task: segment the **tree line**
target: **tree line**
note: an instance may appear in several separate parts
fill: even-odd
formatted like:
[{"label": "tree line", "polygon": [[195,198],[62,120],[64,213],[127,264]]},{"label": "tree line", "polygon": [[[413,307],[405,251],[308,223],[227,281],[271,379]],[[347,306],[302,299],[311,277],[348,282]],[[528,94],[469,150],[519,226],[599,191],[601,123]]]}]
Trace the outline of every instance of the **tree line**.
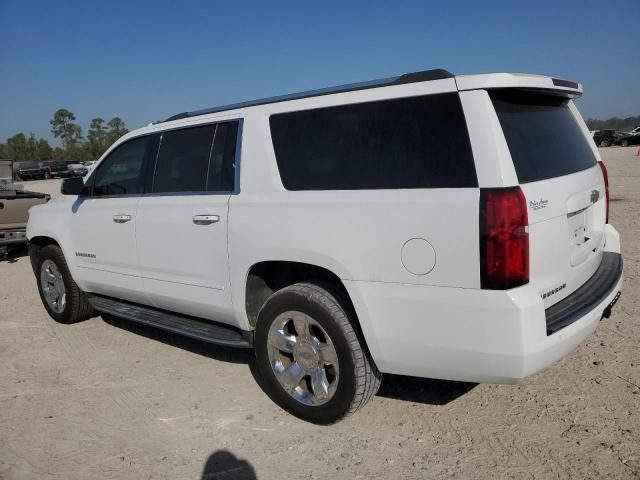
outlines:
[{"label": "tree line", "polygon": [[52,147],[46,139],[37,137],[32,133],[27,135],[21,132],[7,139],[4,143],[0,143],[0,158],[13,159],[17,161],[31,161],[64,160],[78,161],[97,160],[116,140],[129,131],[121,118],[115,117],[107,122],[99,117],[91,119],[85,140],[81,126],[77,124],[75,115],[67,109],[58,109],[50,120],[51,130],[54,137],[60,139],[62,147]]},{"label": "tree line", "polygon": [[591,118],[586,121],[587,125],[590,130],[595,130],[614,129],[623,132],[628,132],[640,124],[640,116],[633,116],[631,117],[623,118],[613,117],[606,120],[591,119]]}]

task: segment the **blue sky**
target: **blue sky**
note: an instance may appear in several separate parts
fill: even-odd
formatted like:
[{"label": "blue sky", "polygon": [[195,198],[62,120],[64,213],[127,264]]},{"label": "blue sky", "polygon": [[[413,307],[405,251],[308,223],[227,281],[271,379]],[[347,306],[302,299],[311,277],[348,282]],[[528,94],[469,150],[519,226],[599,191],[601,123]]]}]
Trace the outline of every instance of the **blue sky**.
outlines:
[{"label": "blue sky", "polygon": [[121,116],[131,129],[182,111],[286,93],[372,79],[440,67],[458,74],[503,71],[542,73],[582,81],[586,94],[578,103],[584,117],[640,116],[640,0],[620,0],[611,5],[601,1],[516,1],[394,2],[174,1],[116,1],[96,2],[0,0],[0,141],[22,130],[51,139],[49,120],[56,109],[63,107],[74,112],[85,133],[91,118]]}]

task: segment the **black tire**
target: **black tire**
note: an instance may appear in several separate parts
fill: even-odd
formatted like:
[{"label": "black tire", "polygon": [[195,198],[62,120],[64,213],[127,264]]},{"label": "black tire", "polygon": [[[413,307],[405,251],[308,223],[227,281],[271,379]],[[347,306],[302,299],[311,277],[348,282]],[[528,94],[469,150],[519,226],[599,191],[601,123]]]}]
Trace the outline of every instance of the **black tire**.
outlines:
[{"label": "black tire", "polygon": [[49,179],[51,178],[51,174],[49,172],[45,172],[43,176],[43,179]]},{"label": "black tire", "polygon": [[[272,400],[285,410],[297,417],[313,423],[326,425],[334,423],[362,408],[378,391],[382,377],[371,358],[354,315],[350,311],[348,304],[331,285],[319,282],[302,282],[282,289],[273,294],[265,303],[259,313],[255,333],[255,343],[256,365],[261,378],[262,387]],[[335,392],[326,403],[319,405],[307,405],[293,398],[280,384],[272,368],[269,355],[268,338],[270,327],[279,315],[288,311],[301,312],[309,316],[323,328],[330,337],[336,352],[340,371]]]},{"label": "black tire", "polygon": [[[47,312],[55,321],[65,324],[69,324],[74,323],[88,319],[93,315],[94,311],[88,300],[87,294],[80,290],[71,275],[61,249],[56,245],[49,245],[42,248],[39,252],[37,258],[34,272],[36,276],[39,294],[42,302]],[[66,293],[66,303],[61,312],[54,311],[49,305],[44,295],[42,281],[40,272],[43,263],[48,260],[53,262],[62,276]]]},{"label": "black tire", "polygon": [[627,147],[629,144],[628,140],[622,140],[620,144],[623,147]]},{"label": "black tire", "polygon": [[601,141],[599,146],[602,147],[608,147],[610,145],[608,141],[607,140],[603,140]]}]

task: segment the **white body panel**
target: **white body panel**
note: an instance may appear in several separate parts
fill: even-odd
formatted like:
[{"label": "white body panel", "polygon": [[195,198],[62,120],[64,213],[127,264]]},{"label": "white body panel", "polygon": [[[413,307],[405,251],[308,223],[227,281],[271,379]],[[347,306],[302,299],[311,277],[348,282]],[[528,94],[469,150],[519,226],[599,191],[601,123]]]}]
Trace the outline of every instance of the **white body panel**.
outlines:
[{"label": "white body panel", "polygon": [[[435,287],[369,282],[344,282],[359,314],[369,348],[379,368],[388,373],[474,382],[513,383],[530,375],[561,359],[592,333],[602,317],[603,312],[620,289],[622,282],[622,277],[607,298],[581,318],[553,335],[547,336],[546,331],[544,303],[536,290],[530,285],[504,291]],[[619,246],[619,234],[608,224],[607,229],[607,245]]]},{"label": "white body panel", "polygon": [[[544,214],[530,210],[531,283],[508,291],[480,290],[479,213],[480,188],[518,186],[518,180],[504,135],[486,88],[524,87],[558,90],[573,96],[582,90],[555,86],[551,78],[531,75],[491,74],[406,84],[312,97],[244,108],[151,125],[122,137],[105,155],[129,138],[170,129],[242,117],[240,189],[230,195],[159,196],[144,195],[114,202],[65,198],[32,209],[27,237],[48,236],[61,245],[73,275],[81,289],[234,325],[245,330],[252,330],[245,307],[248,272],[256,263],[273,260],[299,262],[325,268],[340,278],[349,293],[373,359],[382,372],[472,381],[512,382],[554,363],[591,333],[614,294],[582,318],[551,337],[545,332],[545,308],[574,291],[596,270],[603,250],[620,252],[618,232],[604,222],[604,199],[587,208],[591,231],[601,233],[595,249],[571,267],[568,259],[582,255],[569,244],[567,215],[585,206],[585,192],[597,189],[604,196],[604,184],[598,167],[563,177],[521,186],[528,200],[544,195],[552,199]],[[479,188],[333,191],[286,191],[280,179],[269,128],[270,114],[344,104],[458,91],[464,110]],[[542,300],[541,293],[561,278],[569,286],[551,300]],[[195,214],[219,215],[219,222],[205,226],[192,223]],[[75,256],[74,252],[100,253],[99,263]],[[111,216],[122,213],[133,215],[129,223],[115,224]]]},{"label": "white body panel", "polygon": [[[227,257],[227,223],[228,195],[177,195],[173,196],[151,196],[141,198],[138,207],[136,232],[139,262],[138,271],[143,278],[144,288],[149,303],[155,307],[180,313],[229,323],[233,323],[231,312],[231,297],[229,289],[229,273]],[[209,224],[195,224],[193,220],[195,215],[210,215],[219,219]]]}]

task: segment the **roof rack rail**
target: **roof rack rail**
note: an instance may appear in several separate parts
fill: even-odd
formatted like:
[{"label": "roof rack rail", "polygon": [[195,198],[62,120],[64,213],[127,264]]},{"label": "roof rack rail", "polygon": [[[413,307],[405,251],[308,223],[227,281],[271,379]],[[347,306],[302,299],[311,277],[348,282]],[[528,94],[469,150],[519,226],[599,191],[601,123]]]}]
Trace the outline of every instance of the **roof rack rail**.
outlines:
[{"label": "roof rack rail", "polygon": [[429,70],[404,74],[399,76],[382,79],[349,84],[308,91],[237,103],[188,112],[183,112],[172,116],[158,123],[162,123],[191,117],[248,107],[312,97],[380,87],[397,85],[444,79],[455,78],[452,73],[443,69],[433,69]]}]

